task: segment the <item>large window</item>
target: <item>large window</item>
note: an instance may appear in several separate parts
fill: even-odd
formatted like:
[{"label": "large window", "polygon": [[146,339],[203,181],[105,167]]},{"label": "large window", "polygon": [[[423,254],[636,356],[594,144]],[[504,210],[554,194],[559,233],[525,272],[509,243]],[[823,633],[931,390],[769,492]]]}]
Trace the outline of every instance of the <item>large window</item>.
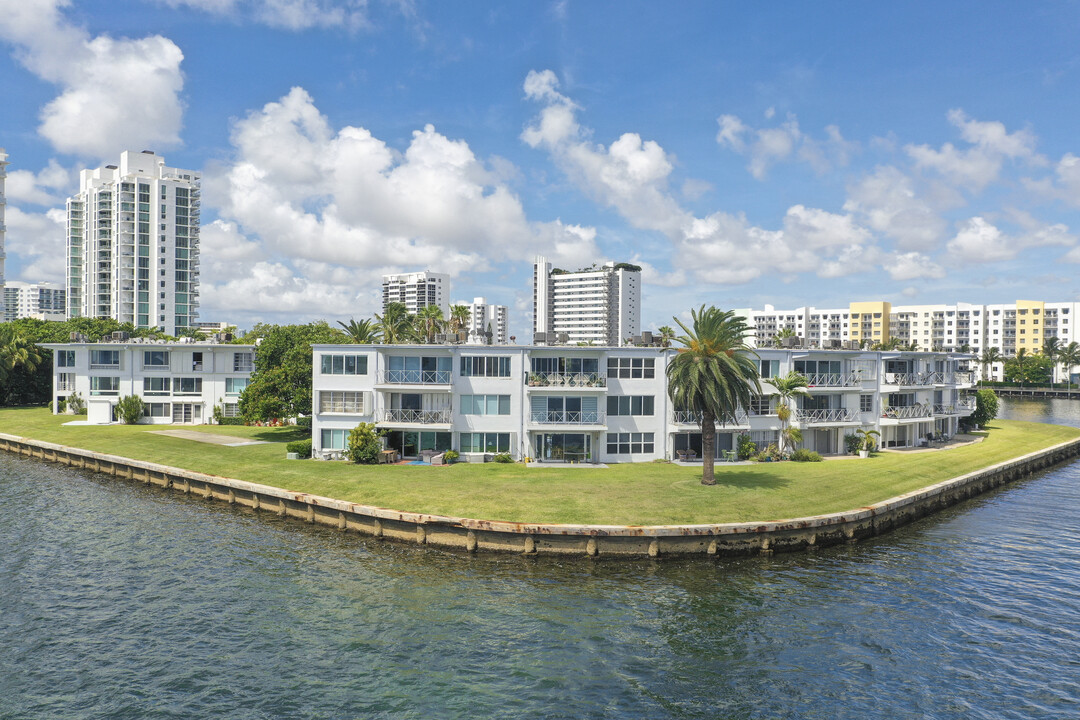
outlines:
[{"label": "large window", "polygon": [[413,384],[449,384],[452,370],[452,358],[448,356],[391,356],[387,358],[389,370],[386,374],[386,381],[390,383]]},{"label": "large window", "polygon": [[598,374],[599,360],[595,358],[551,357],[538,357],[532,359],[532,372],[537,373],[551,374],[555,373],[562,374]]},{"label": "large window", "polygon": [[510,377],[510,357],[496,356],[467,356],[461,358],[461,366],[460,371],[462,376],[497,377]]},{"label": "large window", "polygon": [[328,413],[368,414],[365,402],[365,393],[354,391],[319,391],[319,413]]},{"label": "large window", "polygon": [[609,416],[652,416],[654,412],[654,396],[608,396],[607,401],[607,412]]},{"label": "large window", "polygon": [[115,377],[107,376],[103,377],[99,376],[90,376],[90,394],[99,396],[104,395],[117,395],[119,390],[119,377]]},{"label": "large window", "polygon": [[165,368],[169,366],[169,352],[161,350],[155,350],[151,351],[144,351],[143,364],[144,368]]},{"label": "large window", "polygon": [[607,377],[612,378],[631,379],[655,377],[655,358],[641,358],[621,357],[621,358],[608,358]]},{"label": "large window", "polygon": [[188,395],[201,394],[202,390],[202,378],[174,378],[173,390],[175,395]]},{"label": "large window", "polygon": [[772,405],[772,396],[752,396],[747,410],[750,415],[767,415],[772,414],[771,403]]},{"label": "large window", "polygon": [[170,378],[166,377],[146,377],[143,381],[143,392],[144,396],[153,396],[168,395],[171,388]]},{"label": "large window", "polygon": [[249,372],[253,370],[254,362],[254,354],[251,352],[234,352],[233,367],[233,372]]},{"label": "large window", "polygon": [[324,450],[344,450],[349,430],[331,429],[323,429],[321,432],[321,448]]},{"label": "large window", "polygon": [[169,403],[146,403],[144,413],[147,417],[154,418],[171,418],[171,407]]},{"label": "large window", "polygon": [[239,395],[245,390],[249,383],[249,378],[226,378],[225,383],[225,391],[227,395]]},{"label": "large window", "polygon": [[120,364],[120,354],[119,350],[91,350],[91,358],[90,363],[92,369],[99,368],[119,368]]},{"label": "large window", "polygon": [[75,350],[60,350],[55,352],[56,366],[59,367],[75,367]]},{"label": "large window", "polygon": [[607,433],[607,454],[638,454],[654,452],[654,433]]},{"label": "large window", "polygon": [[464,415],[510,415],[510,395],[461,395],[460,412]]},{"label": "large window", "polygon": [[493,453],[510,452],[510,433],[460,433],[460,452],[478,452]]},{"label": "large window", "polygon": [[321,358],[321,372],[325,375],[367,375],[368,355],[337,355],[323,354]]},{"label": "large window", "polygon": [[767,378],[779,376],[779,360],[760,359],[759,362],[759,370],[761,378]]}]

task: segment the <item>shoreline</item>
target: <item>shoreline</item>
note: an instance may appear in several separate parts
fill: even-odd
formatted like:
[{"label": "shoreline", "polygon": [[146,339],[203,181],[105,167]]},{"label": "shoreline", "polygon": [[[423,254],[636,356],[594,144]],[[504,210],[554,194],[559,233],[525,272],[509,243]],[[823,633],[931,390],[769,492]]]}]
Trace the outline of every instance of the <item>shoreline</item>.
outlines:
[{"label": "shoreline", "polygon": [[11,453],[111,475],[230,504],[383,539],[464,551],[587,557],[612,556],[628,558],[697,555],[727,557],[802,550],[857,541],[873,537],[1017,479],[1080,455],[1080,437],[866,506],[842,512],[772,521],[706,524],[629,526],[505,522],[401,511],[362,504],[213,475],[1,433],[0,449]]}]

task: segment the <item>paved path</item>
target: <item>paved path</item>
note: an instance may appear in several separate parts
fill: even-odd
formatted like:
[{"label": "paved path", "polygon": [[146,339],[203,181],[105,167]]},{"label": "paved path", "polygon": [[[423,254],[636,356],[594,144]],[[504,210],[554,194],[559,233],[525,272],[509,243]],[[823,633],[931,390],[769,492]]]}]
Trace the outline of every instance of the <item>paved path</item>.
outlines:
[{"label": "paved path", "polygon": [[148,431],[152,434],[157,434],[162,435],[200,442],[232,447],[236,447],[263,444],[270,444],[266,441],[252,441],[232,436],[178,429],[174,430]]}]

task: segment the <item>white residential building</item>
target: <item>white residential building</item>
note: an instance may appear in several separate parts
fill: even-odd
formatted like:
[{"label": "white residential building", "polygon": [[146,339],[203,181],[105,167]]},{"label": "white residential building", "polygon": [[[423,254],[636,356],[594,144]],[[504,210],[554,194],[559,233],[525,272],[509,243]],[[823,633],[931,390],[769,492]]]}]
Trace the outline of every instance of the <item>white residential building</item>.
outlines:
[{"label": "white residential building", "polygon": [[200,177],[196,172],[167,167],[163,158],[148,151],[138,152],[124,151],[118,164],[80,172],[80,193],[67,201],[67,296],[69,317],[112,318],[142,328],[155,328],[174,336],[192,327],[197,317],[199,282]]},{"label": "white residential building", "polygon": [[66,296],[65,289],[52,283],[30,283],[11,281],[3,287],[4,308],[0,316],[5,323],[20,318],[33,318],[42,320],[59,321],[66,319]]},{"label": "white residential building", "polygon": [[409,314],[415,314],[428,305],[438,306],[442,310],[444,318],[449,316],[450,275],[425,271],[410,273],[383,275],[382,280],[383,297],[382,306],[384,313],[389,303],[396,302],[404,304]]},{"label": "white residential building", "polygon": [[3,290],[5,286],[5,261],[6,257],[5,250],[6,222],[6,177],[7,155],[4,148],[0,147],[0,314],[5,313],[5,303]]},{"label": "white residential building", "polygon": [[[385,434],[385,444],[408,458],[435,451],[458,450],[467,461],[482,461],[498,451],[542,461],[635,462],[678,457],[688,452],[702,453],[699,417],[671,405],[666,391],[666,370],[673,351],[650,347],[504,346],[365,346],[349,344],[313,346],[313,445],[316,458],[340,457],[350,430],[360,422],[374,422]],[[960,419],[974,411],[973,399],[961,396],[970,385],[972,374],[961,369],[968,356],[935,353],[760,349],[760,372],[767,378],[796,370],[808,376],[812,397],[797,399],[791,419],[803,431],[803,447],[832,455],[844,452],[844,436],[862,428],[878,430],[886,447],[915,446],[932,433],[955,434]],[[760,446],[777,442],[780,425],[771,386],[762,384],[764,394],[729,424],[717,428],[717,454],[736,449],[738,435],[746,433]]]},{"label": "white residential building", "polygon": [[538,256],[534,262],[533,275],[533,322],[534,342],[547,342],[545,334],[566,334],[567,342],[607,346],[619,346],[633,336],[640,335],[642,286],[640,268],[623,263],[608,262],[601,267],[570,272],[552,267],[545,257]]},{"label": "white residential building", "polygon": [[115,422],[115,405],[122,396],[137,395],[146,403],[146,414],[142,422],[154,424],[207,424],[213,421],[213,407],[220,406],[225,417],[237,417],[239,396],[248,383],[254,364],[254,346],[200,342],[168,342],[137,339],[128,340],[41,345],[53,351],[53,411],[57,412],[61,402],[77,393],[86,405],[89,424],[106,424]]},{"label": "white residential building", "polygon": [[[472,344],[500,344],[504,345],[509,343],[508,306],[489,304],[484,297],[473,298],[472,303],[458,303],[469,307],[468,336],[468,342]],[[491,332],[490,338],[485,334]]]}]

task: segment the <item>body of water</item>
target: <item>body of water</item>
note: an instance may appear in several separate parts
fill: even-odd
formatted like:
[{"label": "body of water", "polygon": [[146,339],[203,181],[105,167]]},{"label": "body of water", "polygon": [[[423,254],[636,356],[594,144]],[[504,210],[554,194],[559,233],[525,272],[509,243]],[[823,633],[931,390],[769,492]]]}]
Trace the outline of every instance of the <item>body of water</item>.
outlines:
[{"label": "body of water", "polygon": [[[317,528],[58,466],[0,454],[0,718],[640,718],[1080,718],[1080,462],[1060,466],[869,542],[808,553],[730,561],[619,561],[454,555]],[[1080,401],[1052,400],[1003,402],[1006,417],[1080,425]]]}]

